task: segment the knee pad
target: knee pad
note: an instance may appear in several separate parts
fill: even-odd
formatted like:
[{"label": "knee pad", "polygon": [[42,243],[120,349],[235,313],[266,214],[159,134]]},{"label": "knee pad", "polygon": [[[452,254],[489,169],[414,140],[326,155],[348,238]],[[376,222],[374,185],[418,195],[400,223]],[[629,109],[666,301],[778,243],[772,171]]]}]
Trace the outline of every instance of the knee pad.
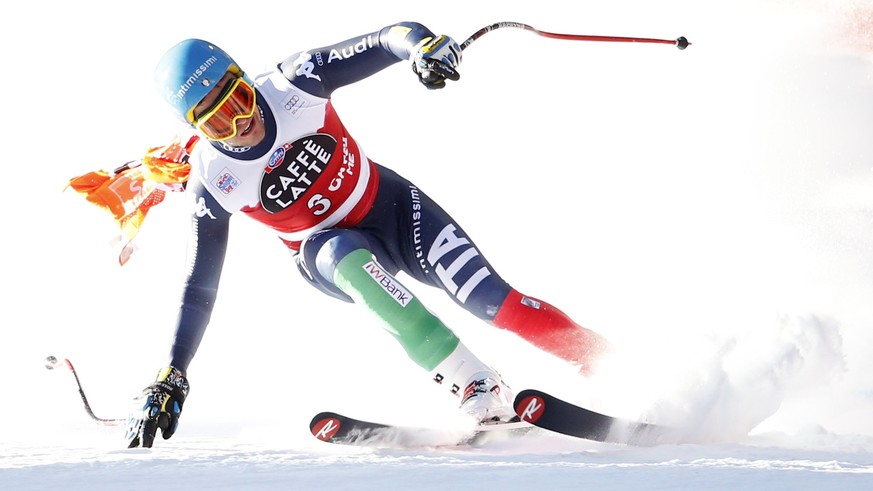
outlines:
[{"label": "knee pad", "polygon": [[313,234],[303,241],[297,258],[297,266],[301,273],[308,282],[324,293],[347,302],[352,302],[351,298],[335,286],[333,282],[333,275],[337,263],[350,252],[362,248],[371,250],[370,242],[363,233],[348,229],[328,229]]}]

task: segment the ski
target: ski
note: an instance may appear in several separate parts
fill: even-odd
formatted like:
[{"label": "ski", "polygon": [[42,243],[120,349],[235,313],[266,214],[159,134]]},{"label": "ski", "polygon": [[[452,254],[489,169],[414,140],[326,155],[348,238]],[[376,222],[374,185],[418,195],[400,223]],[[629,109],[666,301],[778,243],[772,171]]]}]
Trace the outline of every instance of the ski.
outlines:
[{"label": "ski", "polygon": [[330,443],[381,448],[470,447],[480,446],[487,443],[525,434],[535,427],[531,424],[521,421],[502,423],[490,423],[482,424],[470,430],[429,428],[386,424],[358,419],[332,412],[321,412],[311,419],[310,428],[312,435],[319,440]]},{"label": "ski", "polygon": [[580,407],[539,390],[528,389],[519,392],[514,401],[515,410],[521,420],[541,428],[573,437],[602,442],[624,444],[638,446],[648,446],[666,443],[679,443],[681,434],[676,428],[609,416]]}]

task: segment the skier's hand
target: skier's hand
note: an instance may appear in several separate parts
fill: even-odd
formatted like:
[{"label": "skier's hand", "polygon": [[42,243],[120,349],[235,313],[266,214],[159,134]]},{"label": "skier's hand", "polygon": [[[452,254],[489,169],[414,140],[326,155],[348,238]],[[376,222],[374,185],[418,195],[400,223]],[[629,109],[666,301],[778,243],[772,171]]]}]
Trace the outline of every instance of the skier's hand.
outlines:
[{"label": "skier's hand", "polygon": [[175,433],[182,407],[189,390],[189,383],[181,371],[173,367],[167,367],[160,371],[155,382],[144,389],[141,395],[134,400],[134,408],[128,419],[125,439],[129,442],[128,448],[142,447],[151,448],[157,432],[161,430],[163,438],[168,439]]},{"label": "skier's hand", "polygon": [[413,70],[418,76],[420,81],[429,89],[439,89],[446,85],[445,79],[455,81],[459,80],[460,76],[456,69],[462,58],[462,51],[459,45],[449,36],[441,35],[423,44],[413,58]]}]

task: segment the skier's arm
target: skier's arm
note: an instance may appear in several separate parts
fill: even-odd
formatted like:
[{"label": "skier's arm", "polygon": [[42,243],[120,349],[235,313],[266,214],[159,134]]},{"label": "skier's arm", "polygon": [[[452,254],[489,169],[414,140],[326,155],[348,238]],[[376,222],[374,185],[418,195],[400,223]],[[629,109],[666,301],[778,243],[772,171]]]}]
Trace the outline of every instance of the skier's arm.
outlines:
[{"label": "skier's arm", "polygon": [[187,192],[192,194],[196,205],[192,213],[191,234],[189,241],[187,270],[175,334],[170,354],[169,366],[160,370],[154,383],[145,388],[138,399],[128,421],[126,437],[129,447],[151,447],[158,431],[167,439],[175,433],[181,411],[189,390],[187,368],[199,345],[209,321],[216,297],[227,245],[230,213],[224,210],[205,190],[197,179],[190,179]]},{"label": "skier's arm", "polygon": [[230,213],[224,210],[206,190],[198,179],[191,179],[187,192],[193,194],[194,206],[191,217],[191,234],[188,247],[186,276],[183,285],[182,296],[174,338],[170,354],[170,365],[185,373],[201,341],[211,316],[217,295],[218,287],[228,242]]},{"label": "skier's arm", "polygon": [[[294,54],[280,64],[280,68],[287,79],[300,88],[316,96],[327,98],[338,88],[364,79],[400,61],[414,61],[413,69],[430,89],[444,85],[445,77],[457,81],[457,73],[454,69],[460,62],[461,50],[449,36],[437,36],[425,26],[414,22],[401,22],[371,33],[357,36],[336,44]],[[429,86],[429,79],[438,80],[442,85]],[[433,60],[437,60],[442,65],[434,66]],[[423,57],[425,62],[420,62]]]}]

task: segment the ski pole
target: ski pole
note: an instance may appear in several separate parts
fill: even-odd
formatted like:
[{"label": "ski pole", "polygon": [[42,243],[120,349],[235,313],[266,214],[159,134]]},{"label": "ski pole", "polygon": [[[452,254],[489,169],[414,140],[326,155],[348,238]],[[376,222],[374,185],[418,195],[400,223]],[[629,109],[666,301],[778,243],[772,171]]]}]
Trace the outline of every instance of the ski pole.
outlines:
[{"label": "ski pole", "polygon": [[[75,369],[69,359],[64,358],[63,361],[74,377],[85,409],[88,414],[96,423],[108,426],[118,426],[126,421],[123,419],[106,419],[97,417],[92,410],[83,389]],[[46,359],[45,367],[50,370],[56,368],[59,363],[58,359],[54,356],[48,356]]]},{"label": "ski pole", "polygon": [[684,36],[682,36],[674,40],[631,37],[602,36],[594,35],[568,34],[555,33],[539,30],[527,24],[516,22],[499,22],[484,27],[476,32],[460,45],[461,50],[465,49],[476,40],[485,34],[499,28],[510,27],[523,29],[544,37],[564,40],[585,41],[608,42],[647,43],[666,44],[670,44],[675,45],[678,49],[683,50],[691,44]]}]

